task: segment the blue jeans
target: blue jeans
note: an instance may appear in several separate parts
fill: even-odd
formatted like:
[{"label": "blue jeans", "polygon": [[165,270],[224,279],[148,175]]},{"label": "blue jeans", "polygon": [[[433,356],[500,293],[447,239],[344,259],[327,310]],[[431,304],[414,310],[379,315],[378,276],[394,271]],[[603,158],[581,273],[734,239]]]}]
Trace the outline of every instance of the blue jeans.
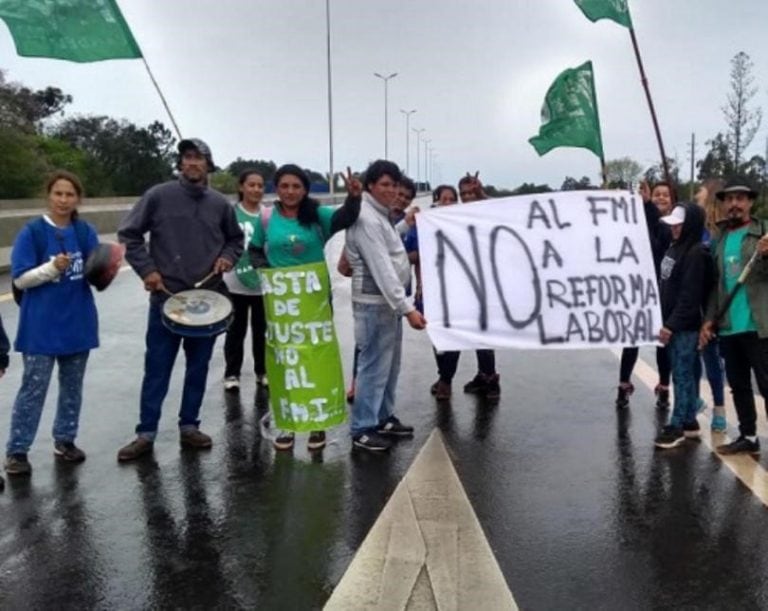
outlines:
[{"label": "blue jeans", "polygon": [[700,374],[700,363],[697,349],[698,331],[678,331],[673,334],[667,348],[672,370],[672,379],[674,386],[674,406],[669,425],[680,428],[685,424],[695,421],[698,405],[698,382]]},{"label": "blue jeans", "polygon": [[353,436],[373,431],[394,413],[396,387],[400,369],[402,338],[402,317],[385,304],[365,304],[353,303],[355,341],[359,351],[355,396],[350,429]]},{"label": "blue jeans", "polygon": [[179,418],[179,426],[181,430],[196,429],[199,425],[198,417],[206,386],[209,363],[215,342],[216,337],[195,338],[183,337],[167,329],[162,322],[162,304],[150,303],[146,336],[145,368],[140,400],[140,422],[136,428],[136,434],[150,440],[154,440],[161,414],[162,404],[167,394],[173,367],[179,348],[183,344],[186,361],[186,369]]},{"label": "blue jeans", "polygon": [[52,373],[54,363],[58,361],[59,371],[59,394],[52,435],[55,442],[73,442],[77,436],[82,399],[83,380],[89,354],[89,351],[69,355],[59,356],[24,354],[22,382],[13,406],[9,437],[6,450],[8,454],[27,454],[36,435]]},{"label": "blue jeans", "polygon": [[721,361],[718,341],[713,338],[707,345],[701,353],[705,371],[712,393],[715,406],[724,406],[724,377],[723,366]]}]

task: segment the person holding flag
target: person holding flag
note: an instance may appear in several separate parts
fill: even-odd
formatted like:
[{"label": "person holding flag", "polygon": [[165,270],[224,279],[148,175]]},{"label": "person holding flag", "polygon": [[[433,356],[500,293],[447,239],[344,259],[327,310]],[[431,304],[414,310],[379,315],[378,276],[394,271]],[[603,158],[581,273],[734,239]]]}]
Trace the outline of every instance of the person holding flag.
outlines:
[{"label": "person holding flag", "polygon": [[705,347],[718,334],[726,372],[739,422],[739,437],[730,443],[717,446],[716,451],[721,454],[760,454],[760,447],[756,425],[756,410],[752,384],[752,372],[768,409],[768,256],[768,239],[765,223],[752,216],[751,212],[758,194],[744,177],[732,177],[715,196],[723,203],[726,216],[718,225],[714,254],[717,281],[710,294],[705,321],[701,328],[699,339],[700,347]]}]

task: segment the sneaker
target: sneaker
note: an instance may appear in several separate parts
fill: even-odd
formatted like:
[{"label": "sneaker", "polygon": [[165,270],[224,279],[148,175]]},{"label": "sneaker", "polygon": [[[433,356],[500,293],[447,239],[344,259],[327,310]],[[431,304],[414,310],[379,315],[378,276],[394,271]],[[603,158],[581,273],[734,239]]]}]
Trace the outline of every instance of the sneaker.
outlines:
[{"label": "sneaker", "polygon": [[654,441],[655,446],[662,449],[669,449],[677,447],[683,444],[685,440],[685,435],[683,429],[668,425],[663,428],[661,432]]},{"label": "sneaker", "polygon": [[618,387],[617,397],[615,402],[616,408],[620,409],[624,409],[629,407],[629,397],[633,394],[634,390],[634,386],[630,383],[631,384],[620,384]]},{"label": "sneaker", "polygon": [[273,441],[273,445],[277,451],[278,450],[283,451],[292,450],[295,440],[295,435],[293,432],[283,431],[281,430]]},{"label": "sneaker", "polygon": [[438,380],[437,382],[432,385],[430,391],[437,401],[445,401],[450,400],[452,393],[451,383],[442,380]]},{"label": "sneaker", "polygon": [[353,437],[353,446],[365,450],[373,452],[381,452],[389,450],[391,447],[391,442],[376,433],[363,433]]},{"label": "sneaker", "polygon": [[326,435],[324,431],[312,431],[309,436],[307,446],[308,450],[320,450],[324,448],[326,444]]},{"label": "sneaker", "polygon": [[30,465],[26,454],[10,454],[5,457],[5,472],[9,475],[29,475],[32,471],[32,465]]},{"label": "sneaker", "polygon": [[210,436],[202,432],[198,429],[194,428],[195,429],[182,430],[180,433],[180,443],[183,447],[197,449],[207,449],[212,447],[212,440]]},{"label": "sneaker", "polygon": [[380,423],[376,431],[378,435],[399,437],[412,436],[414,432],[414,427],[402,424],[396,416],[390,416],[387,420],[382,423]]},{"label": "sneaker", "polygon": [[745,454],[758,455],[760,454],[760,444],[758,439],[752,441],[743,436],[741,436],[731,443],[717,446],[716,449],[717,453],[725,455]]},{"label": "sneaker", "polygon": [[725,416],[720,415],[716,415],[712,417],[711,426],[711,431],[717,433],[724,433],[727,429],[727,424]]},{"label": "sneaker", "polygon": [[268,379],[266,374],[261,374],[257,375],[257,385],[261,387],[267,387],[268,385]]},{"label": "sneaker", "polygon": [[225,391],[232,392],[238,392],[240,387],[239,380],[238,376],[229,376],[225,377],[223,385]]},{"label": "sneaker", "polygon": [[54,447],[54,454],[56,458],[66,462],[78,463],[83,462],[86,458],[85,453],[72,442],[55,442]]},{"label": "sneaker", "polygon": [[683,428],[683,433],[686,439],[696,439],[700,438],[700,427],[699,423],[695,420],[688,423],[684,423]]},{"label": "sneaker", "polygon": [[659,384],[655,387],[654,391],[656,395],[657,399],[656,404],[657,409],[664,410],[669,409],[670,405],[670,394],[668,386],[663,386]]},{"label": "sneaker", "polygon": [[147,438],[141,437],[136,437],[135,439],[118,451],[117,460],[120,462],[135,460],[144,455],[152,452],[153,446],[153,442]]},{"label": "sneaker", "polygon": [[7,474],[12,476],[21,475],[27,475],[31,474],[32,469],[31,465],[28,461],[26,453],[14,453],[16,454],[11,454],[6,457],[5,466],[5,470]]}]

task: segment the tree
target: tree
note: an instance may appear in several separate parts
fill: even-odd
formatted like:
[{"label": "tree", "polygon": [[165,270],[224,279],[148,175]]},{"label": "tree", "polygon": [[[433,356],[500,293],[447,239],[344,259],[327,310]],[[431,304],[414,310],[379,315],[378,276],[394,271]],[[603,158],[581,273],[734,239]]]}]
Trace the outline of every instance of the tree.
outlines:
[{"label": "tree", "polygon": [[65,120],[54,130],[54,135],[74,147],[83,151],[89,157],[89,165],[98,165],[98,171],[109,177],[112,195],[133,195],[141,193],[153,185],[171,178],[175,156],[173,150],[175,140],[171,132],[161,123],[156,121],[144,129],[124,120],[120,121],[104,116],[80,116]]},{"label": "tree", "polygon": [[247,169],[254,169],[261,174],[265,181],[265,185],[269,185],[273,180],[275,172],[277,168],[276,164],[272,161],[260,160],[246,160],[239,157],[228,165],[226,170],[238,179],[241,172]]},{"label": "tree", "polygon": [[218,191],[225,194],[234,194],[238,192],[238,179],[229,172],[227,171],[218,171],[209,175],[209,185]]},{"label": "tree", "polygon": [[705,142],[709,149],[704,158],[696,162],[699,180],[704,180],[708,178],[721,178],[732,175],[735,171],[735,167],[729,151],[729,146],[726,137],[723,133],[719,133],[712,139]]},{"label": "tree", "polygon": [[0,199],[21,198],[28,198],[40,196],[48,167],[37,149],[35,136],[24,132],[0,126]]},{"label": "tree", "polygon": [[[549,186],[545,184],[539,185],[532,183],[524,183],[512,190],[511,194],[514,195],[535,194],[540,193],[552,192],[552,190]],[[486,192],[488,192],[488,188],[485,188]]]},{"label": "tree", "polygon": [[[645,170],[643,177],[645,181],[652,185],[658,182],[667,180],[661,163],[650,166],[650,167]],[[669,180],[675,185],[679,184],[680,180],[679,172],[680,173],[678,161],[672,158],[667,158],[667,163],[670,175]]]},{"label": "tree", "polygon": [[632,189],[642,175],[642,166],[637,162],[629,157],[623,157],[616,159],[606,161],[605,166],[606,181],[609,188],[628,189]]},{"label": "tree", "polygon": [[560,188],[561,191],[567,191],[586,190],[595,189],[596,187],[591,184],[590,178],[585,176],[578,180],[570,176],[566,176]]},{"label": "tree", "polygon": [[4,73],[0,69],[0,126],[21,130],[27,132],[41,131],[43,121],[57,114],[62,113],[66,105],[72,103],[72,96],[63,93],[61,89],[54,87],[48,87],[42,90],[34,91],[15,83],[10,83],[6,81]]},{"label": "tree", "polygon": [[752,73],[754,65],[749,56],[744,52],[738,52],[731,61],[730,86],[731,90],[727,97],[727,104],[721,108],[728,126],[725,139],[727,143],[729,156],[735,168],[739,168],[743,153],[750,144],[760,126],[762,118],[762,109],[758,107],[754,109],[749,108],[750,101],[757,92]]}]

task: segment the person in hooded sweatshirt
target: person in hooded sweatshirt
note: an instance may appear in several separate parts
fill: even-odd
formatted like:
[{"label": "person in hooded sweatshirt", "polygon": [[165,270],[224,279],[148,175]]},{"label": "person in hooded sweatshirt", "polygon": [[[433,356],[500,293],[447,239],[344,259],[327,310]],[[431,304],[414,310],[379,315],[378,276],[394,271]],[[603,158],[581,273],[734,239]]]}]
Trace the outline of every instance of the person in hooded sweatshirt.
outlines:
[{"label": "person in hooded sweatshirt", "polygon": [[701,327],[708,294],[714,280],[714,262],[708,249],[701,240],[705,219],[702,209],[694,203],[684,203],[675,207],[670,214],[661,218],[662,222],[670,226],[672,237],[672,242],[661,262],[660,271],[660,287],[662,318],[663,324],[659,334],[659,341],[667,347],[671,363],[674,392],[674,406],[669,423],[665,426],[655,440],[656,447],[664,449],[673,448],[683,444],[686,438],[698,438],[700,431],[696,416],[698,408],[700,367],[698,348],[698,331]]}]

